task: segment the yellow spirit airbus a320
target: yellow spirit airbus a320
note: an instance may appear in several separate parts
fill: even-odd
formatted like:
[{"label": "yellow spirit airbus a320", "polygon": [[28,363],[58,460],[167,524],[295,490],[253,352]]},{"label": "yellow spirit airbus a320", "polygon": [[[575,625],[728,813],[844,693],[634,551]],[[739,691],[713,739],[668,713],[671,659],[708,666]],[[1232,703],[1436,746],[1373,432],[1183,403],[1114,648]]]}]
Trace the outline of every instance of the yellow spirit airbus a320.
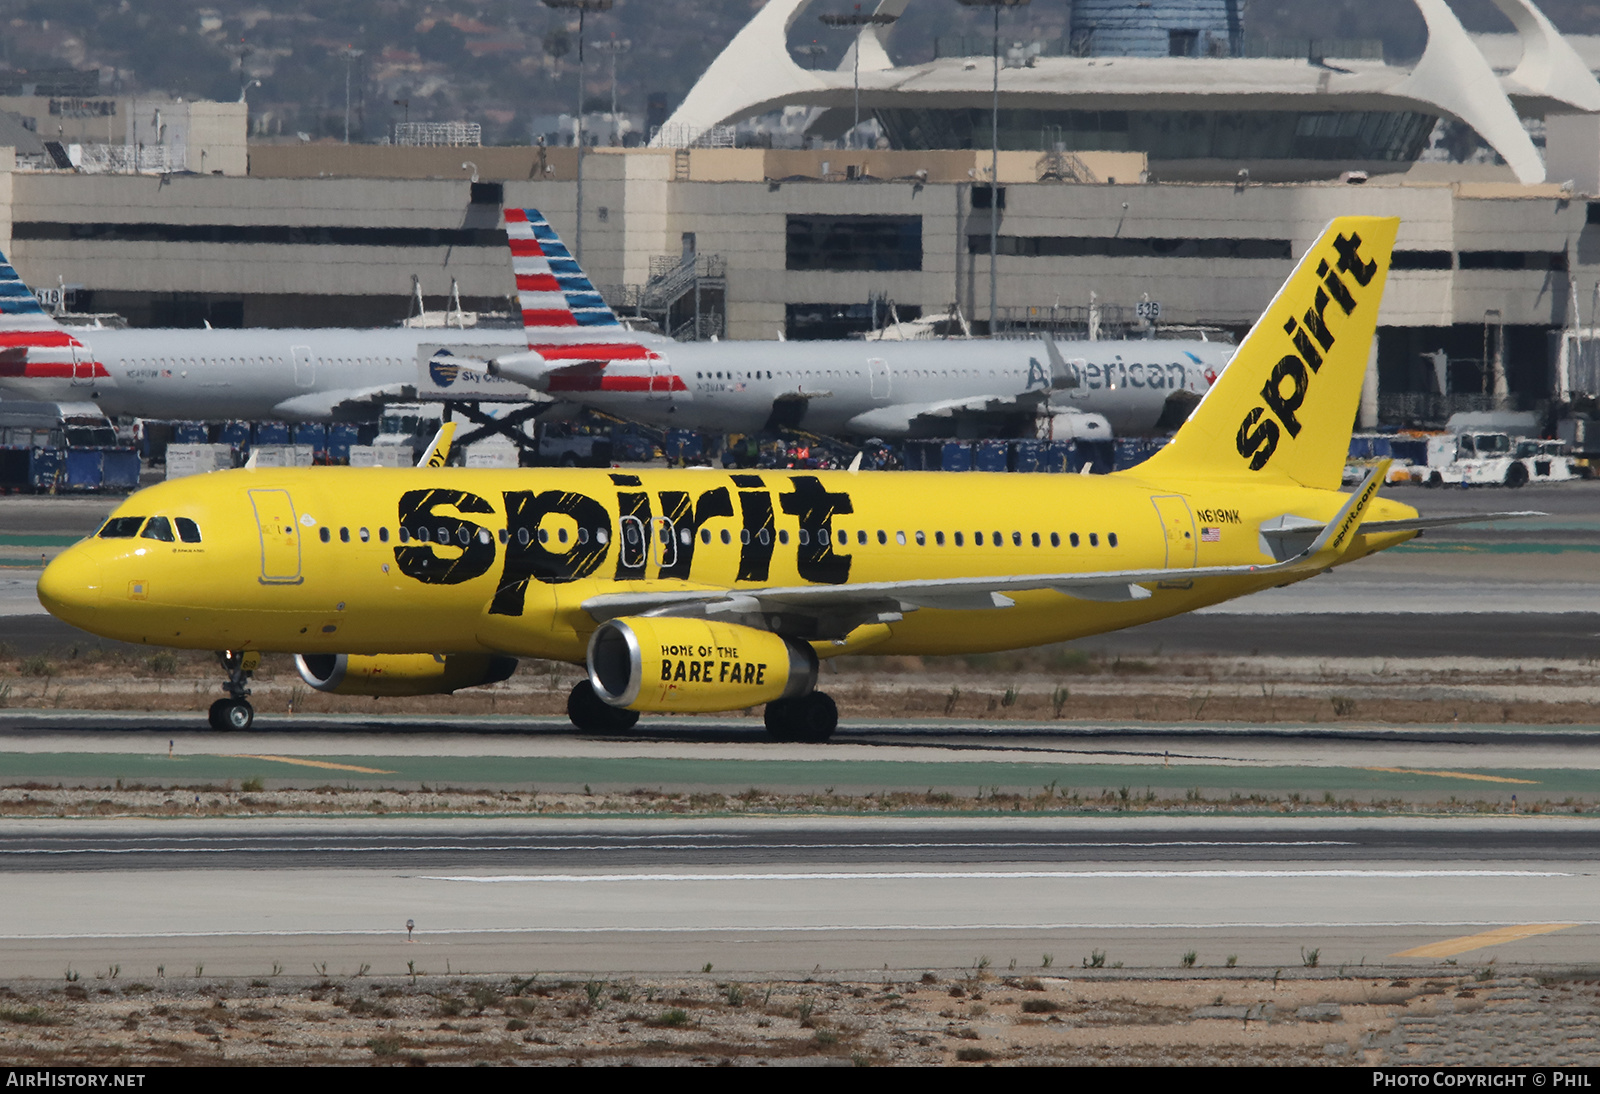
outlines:
[{"label": "yellow spirit airbus a320", "polygon": [[1398,221],[1356,217],[1336,219],[1309,249],[1221,377],[1168,446],[1140,466],[1106,477],[882,472],[771,472],[726,474],[703,470],[239,469],[172,481],[133,494],[94,536],[62,552],[41,575],[39,599],[54,616],[101,636],[160,646],[220,650],[228,679],[210,717],[218,729],[250,726],[249,677],[263,651],[293,652],[304,680],[323,691],[359,695],[443,693],[506,679],[521,656],[587,664],[587,677],[568,698],[570,719],[583,731],[625,731],[644,713],[717,712],[765,704],[765,725],[775,739],[823,741],[836,729],[836,704],[816,687],[819,660],[850,654],[949,654],[1049,644],[1146,622],[1305,578],[1409,539],[1433,521],[1376,496],[1385,468],[1375,469],[1352,495],[1338,490]]}]

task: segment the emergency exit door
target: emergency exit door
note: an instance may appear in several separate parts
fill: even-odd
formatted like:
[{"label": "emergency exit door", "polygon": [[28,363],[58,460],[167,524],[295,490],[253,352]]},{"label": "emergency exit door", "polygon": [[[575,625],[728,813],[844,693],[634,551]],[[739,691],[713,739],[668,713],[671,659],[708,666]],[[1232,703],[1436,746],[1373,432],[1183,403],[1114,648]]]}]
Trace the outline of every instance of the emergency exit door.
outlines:
[{"label": "emergency exit door", "polygon": [[302,582],[299,527],[292,500],[286,490],[261,489],[248,491],[256,515],[261,549],[261,570],[259,579],[262,584],[298,584]]}]

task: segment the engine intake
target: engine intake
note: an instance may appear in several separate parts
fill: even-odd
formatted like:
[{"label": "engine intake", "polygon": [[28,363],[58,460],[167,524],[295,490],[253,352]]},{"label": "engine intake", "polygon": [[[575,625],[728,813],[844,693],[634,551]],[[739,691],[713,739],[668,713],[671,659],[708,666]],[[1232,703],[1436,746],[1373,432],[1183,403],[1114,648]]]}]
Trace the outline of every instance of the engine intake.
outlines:
[{"label": "engine intake", "polygon": [[295,656],[295,666],[304,682],[319,691],[333,694],[369,696],[407,696],[452,693],[459,689],[497,683],[510,677],[519,663],[514,658],[485,654],[461,654],[439,655],[426,654],[382,655],[311,654]]},{"label": "engine intake", "polygon": [[696,619],[625,617],[602,623],[590,640],[587,661],[590,680],[596,694],[609,705],[644,712],[704,713],[731,710],[808,694],[816,685],[818,660],[810,646],[743,625]]}]

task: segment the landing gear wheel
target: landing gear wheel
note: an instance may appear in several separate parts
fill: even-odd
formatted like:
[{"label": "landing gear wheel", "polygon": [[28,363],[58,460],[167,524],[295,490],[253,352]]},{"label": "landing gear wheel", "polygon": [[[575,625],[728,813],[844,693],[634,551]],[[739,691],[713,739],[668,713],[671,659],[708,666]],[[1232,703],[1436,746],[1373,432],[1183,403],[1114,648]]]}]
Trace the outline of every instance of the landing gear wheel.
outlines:
[{"label": "landing gear wheel", "polygon": [[1507,469],[1505,477],[1505,485],[1509,488],[1517,488],[1526,484],[1529,479],[1528,471],[1521,462],[1513,462]]},{"label": "landing gear wheel", "polygon": [[569,719],[576,728],[584,732],[609,734],[626,732],[634,727],[639,718],[639,712],[613,707],[601,700],[595,692],[590,681],[586,679],[574,686],[568,698],[567,711]]},{"label": "landing gear wheel", "polygon": [[778,699],[771,701],[766,705],[763,716],[767,734],[775,741],[785,742],[797,740],[792,728],[792,717],[793,700]]},{"label": "landing gear wheel", "polygon": [[1430,473],[1425,480],[1424,485],[1429,488],[1437,488],[1443,484],[1442,476],[1439,472],[1435,471]]},{"label": "landing gear wheel", "polygon": [[812,692],[799,698],[770,702],[766,707],[764,718],[769,735],[779,741],[793,741],[809,743],[822,743],[829,739],[837,728],[838,714],[835,702],[824,692]]},{"label": "landing gear wheel", "polygon": [[241,731],[251,729],[254,713],[253,706],[246,700],[240,699],[224,698],[214,702],[209,710],[208,719],[212,728],[221,731]]}]

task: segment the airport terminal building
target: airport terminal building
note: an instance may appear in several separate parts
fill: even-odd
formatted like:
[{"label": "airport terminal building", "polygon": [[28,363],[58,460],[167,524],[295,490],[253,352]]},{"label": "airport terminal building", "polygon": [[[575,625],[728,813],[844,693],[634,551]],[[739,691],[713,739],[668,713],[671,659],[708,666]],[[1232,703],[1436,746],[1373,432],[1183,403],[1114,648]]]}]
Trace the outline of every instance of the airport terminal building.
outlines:
[{"label": "airport terminal building", "polygon": [[[1403,222],[1362,415],[1370,421],[1432,421],[1452,407],[1547,403],[1556,393],[1554,334],[1593,325],[1600,273],[1600,88],[1586,64],[1527,0],[1504,0],[1519,16],[1513,68],[1493,67],[1440,0],[1416,0],[1430,26],[1428,51],[1408,67],[1368,58],[1253,56],[1232,2],[1141,5],[1150,27],[1105,21],[1127,4],[1077,4],[1067,42],[1022,48],[1000,75],[1000,152],[989,150],[990,58],[955,53],[915,67],[892,65],[874,27],[859,37],[861,110],[885,137],[869,148],[708,147],[771,111],[808,109],[816,134],[834,132],[853,104],[853,70],[810,72],[788,58],[783,35],[802,4],[772,0],[712,65],[650,148],[586,150],[581,196],[574,148],[249,143],[239,157],[246,117],[192,110],[196,135],[158,171],[119,169],[103,155],[23,148],[0,180],[0,243],[32,286],[70,289],[75,311],[118,312],[138,326],[378,325],[405,319],[419,290],[434,310],[456,289],[466,309],[502,310],[514,289],[499,210],[536,206],[565,237],[617,311],[647,315],[679,338],[834,338],[917,317],[1004,331],[1143,329],[1158,303],[1157,326],[1242,332],[1264,308],[1298,257],[1334,215],[1397,215]],[[1427,149],[1442,125],[1470,126],[1486,162],[1434,162]],[[1162,12],[1213,7],[1210,23],[1161,28]],[[149,108],[110,98],[73,108],[99,118]],[[189,148],[214,147],[202,172]],[[0,108],[40,112],[39,97]],[[901,15],[906,0],[885,0],[879,10]]]}]

